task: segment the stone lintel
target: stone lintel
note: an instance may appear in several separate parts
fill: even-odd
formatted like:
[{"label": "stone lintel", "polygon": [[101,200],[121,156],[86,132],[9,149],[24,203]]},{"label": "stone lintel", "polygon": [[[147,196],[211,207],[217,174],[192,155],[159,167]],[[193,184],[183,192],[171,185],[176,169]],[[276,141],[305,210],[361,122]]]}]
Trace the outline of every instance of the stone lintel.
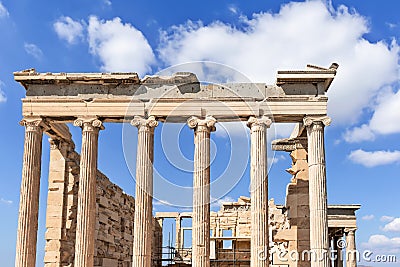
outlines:
[{"label": "stone lintel", "polygon": [[277,84],[284,85],[282,84],[305,83],[310,83],[315,84],[322,83],[324,92],[327,92],[336,74],[339,65],[333,62],[329,68],[325,68],[308,64],[306,70],[292,70],[278,71],[277,76]]},{"label": "stone lintel", "polygon": [[337,218],[332,218],[332,216],[328,216],[328,227],[331,228],[356,228],[356,218],[354,217],[353,219]]},{"label": "stone lintel", "polygon": [[114,98],[87,98],[65,97],[51,96],[53,97],[27,98],[23,99],[23,116],[40,116],[48,118],[55,122],[72,122],[78,117],[85,117],[92,116],[102,118],[104,122],[127,122],[135,116],[154,116],[161,121],[166,120],[169,122],[186,122],[189,116],[203,117],[209,115],[214,117],[219,121],[236,121],[240,120],[244,121],[253,116],[258,117],[262,115],[273,117],[275,122],[302,122],[305,114],[317,115],[326,114],[327,108],[327,97],[323,96],[316,97],[312,96],[308,97],[300,96],[268,98],[266,102],[253,100],[231,99],[229,101],[214,99],[186,99],[182,98],[160,99],[153,98],[151,101],[142,101],[133,99],[129,96]]},{"label": "stone lintel", "polygon": [[180,215],[181,218],[192,218],[192,212],[181,212]]},{"label": "stone lintel", "polygon": [[355,213],[359,208],[360,210],[361,205],[355,204],[351,204],[353,205],[328,205],[328,216],[340,216],[351,217],[355,219],[356,216]]},{"label": "stone lintel", "polygon": [[307,138],[303,137],[300,137],[292,139],[290,138],[283,139],[279,139],[272,141],[272,150],[278,151],[282,151],[291,152],[297,149],[306,149],[307,147]]},{"label": "stone lintel", "polygon": [[156,212],[155,217],[156,219],[169,218],[178,218],[180,214],[178,213],[180,212]]},{"label": "stone lintel", "polygon": [[72,138],[72,136],[67,125],[64,123],[55,123],[50,121],[48,124],[49,125],[49,129],[46,131],[45,132],[49,137],[53,139],[62,140],[69,143],[73,143]]}]

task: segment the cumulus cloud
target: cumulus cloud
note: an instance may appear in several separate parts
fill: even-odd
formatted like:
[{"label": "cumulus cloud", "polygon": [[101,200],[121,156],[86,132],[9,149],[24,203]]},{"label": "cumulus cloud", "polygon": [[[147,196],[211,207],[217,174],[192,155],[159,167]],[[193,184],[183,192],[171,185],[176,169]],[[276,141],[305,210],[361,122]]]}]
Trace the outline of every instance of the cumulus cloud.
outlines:
[{"label": "cumulus cloud", "polygon": [[25,52],[37,59],[41,59],[43,55],[43,53],[41,49],[36,45],[32,43],[25,43],[24,46]]},{"label": "cumulus cloud", "polygon": [[400,121],[400,111],[399,113],[400,105],[400,90],[396,92],[388,91],[379,97],[378,104],[376,108],[369,124],[370,128],[375,132],[379,134],[387,134],[400,133],[400,124],[396,122]]},{"label": "cumulus cloud", "polygon": [[363,124],[362,126],[358,127],[354,127],[353,129],[349,130],[346,131],[343,136],[344,140],[349,143],[357,143],[365,141],[371,141],[375,140],[375,135],[367,124]]},{"label": "cumulus cloud", "polygon": [[[262,13],[254,14],[251,18],[241,17],[242,25],[236,26],[218,21],[207,25],[200,22],[189,21],[182,25],[174,26],[168,30],[162,32],[160,45],[158,49],[161,59],[168,64],[175,64],[183,62],[202,60],[216,61],[233,67],[244,73],[254,81],[266,81],[270,83],[274,82],[277,69],[298,68],[304,68],[307,63],[329,66],[331,62],[337,61],[340,65],[337,76],[329,92],[330,100],[330,115],[339,123],[354,123],[381,87],[396,81],[397,75],[399,46],[394,41],[390,44],[383,42],[371,42],[362,37],[369,31],[367,19],[343,6],[335,10],[322,1],[308,1],[303,3],[293,2],[282,6],[279,13]],[[352,105],[342,105],[350,101]]]},{"label": "cumulus cloud", "polygon": [[151,70],[151,66],[155,61],[155,57],[152,49],[143,34],[129,23],[123,23],[120,18],[115,18],[112,20],[99,20],[97,17],[93,16],[89,18],[88,31],[88,36],[90,52],[97,57],[98,57],[102,65],[102,70],[110,72],[137,72],[142,75],[150,71]]},{"label": "cumulus cloud", "polygon": [[55,31],[59,38],[64,40],[71,44],[77,43],[77,41],[83,38],[84,26],[83,22],[73,20],[71,17],[65,16],[61,16],[53,25],[54,31]]},{"label": "cumulus cloud", "polygon": [[366,221],[372,220],[376,217],[375,216],[371,214],[372,215],[366,215],[362,217],[362,220],[368,220]]},{"label": "cumulus cloud", "polygon": [[1,1],[0,3],[0,18],[4,18],[9,16],[9,12],[8,11],[2,3]]},{"label": "cumulus cloud", "polygon": [[343,137],[346,142],[353,143],[365,141],[373,141],[377,135],[384,135],[391,134],[400,133],[400,124],[395,122],[400,121],[400,112],[398,112],[400,108],[400,89],[396,93],[390,88],[389,90],[385,90],[378,96],[376,105],[372,116],[368,124],[364,124],[359,127],[355,127],[349,130],[347,130]]},{"label": "cumulus cloud", "polygon": [[400,151],[370,151],[372,152],[361,150],[363,149],[357,149],[359,150],[351,151],[351,152],[348,156],[349,159],[355,163],[360,164],[366,167],[374,167],[382,165],[386,165],[400,162]]},{"label": "cumulus cloud", "polygon": [[395,218],[391,216],[385,216],[387,215],[383,216],[380,218],[380,221],[385,222],[390,222],[394,220]]},{"label": "cumulus cloud", "polygon": [[398,237],[390,238],[384,235],[371,235],[367,243],[362,243],[362,247],[370,249],[376,252],[395,253],[400,253],[400,238]]},{"label": "cumulus cloud", "polygon": [[395,219],[384,226],[382,230],[386,232],[400,232],[400,218],[395,218]]}]

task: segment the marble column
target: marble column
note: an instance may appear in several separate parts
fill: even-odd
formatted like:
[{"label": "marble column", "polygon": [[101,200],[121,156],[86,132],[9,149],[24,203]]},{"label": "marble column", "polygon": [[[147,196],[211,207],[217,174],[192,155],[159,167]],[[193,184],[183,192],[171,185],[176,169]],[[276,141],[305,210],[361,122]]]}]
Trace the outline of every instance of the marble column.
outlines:
[{"label": "marble column", "polygon": [[355,234],[356,229],[352,228],[350,229],[345,229],[346,237],[346,267],[356,267],[357,265],[357,259],[358,253],[356,249]]},{"label": "marble column", "polygon": [[41,169],[42,144],[43,128],[45,125],[42,119],[38,117],[26,118],[19,123],[23,126],[25,126],[25,137],[23,163],[21,188],[20,195],[20,201],[17,236],[16,247],[16,254],[15,267],[34,267],[36,263],[36,252],[37,240],[38,220],[39,196]]},{"label": "marble column", "polygon": [[133,261],[133,267],[152,267],[152,237],[153,239],[152,224],[153,219],[152,214],[153,178],[154,130],[158,124],[153,115],[146,119],[136,115],[130,123],[138,128],[137,162],[136,165],[136,183],[135,204],[134,227]]},{"label": "marble column", "polygon": [[311,261],[311,267],[329,267],[329,242],[328,231],[327,208],[326,170],[325,161],[324,134],[324,127],[329,125],[331,120],[326,116],[321,117],[304,117],[304,124],[307,128],[308,146],[309,185],[310,226],[310,247],[311,251],[315,256]]},{"label": "marble column", "polygon": [[181,217],[179,216],[175,218],[176,223],[175,236],[175,247],[178,251],[179,250],[182,248],[181,243]]},{"label": "marble column", "polygon": [[269,247],[268,206],[268,192],[267,147],[267,130],[272,122],[268,117],[263,116],[259,118],[250,117],[248,121],[248,126],[250,130],[251,145],[250,182],[251,212],[251,262],[250,266],[255,267],[269,267],[269,255],[268,251]]},{"label": "marble column", "polygon": [[189,118],[187,122],[189,127],[193,129],[195,134],[194,141],[195,146],[194,155],[193,193],[192,233],[192,267],[210,267],[210,133],[215,130],[215,125],[216,121],[212,116],[208,116],[204,119],[200,119],[196,117]]},{"label": "marble column", "polygon": [[82,138],[80,162],[80,170],[78,196],[77,219],[74,266],[79,267],[94,266],[94,248],[95,236],[96,214],[96,183],[97,167],[98,145],[98,138],[99,130],[104,128],[101,121],[96,118],[79,118],[74,121],[74,126],[78,126],[82,128]]}]

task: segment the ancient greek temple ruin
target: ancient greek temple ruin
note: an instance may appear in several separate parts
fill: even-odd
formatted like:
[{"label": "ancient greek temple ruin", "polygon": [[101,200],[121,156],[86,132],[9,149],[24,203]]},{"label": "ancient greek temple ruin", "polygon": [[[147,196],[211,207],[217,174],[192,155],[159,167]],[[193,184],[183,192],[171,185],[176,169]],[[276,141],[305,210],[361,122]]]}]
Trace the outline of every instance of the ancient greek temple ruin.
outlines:
[{"label": "ancient greek temple ruin", "polygon": [[[26,96],[22,101],[22,124],[25,128],[24,151],[15,267],[34,267],[36,262],[39,196],[43,132],[49,136],[50,152],[46,218],[46,242],[44,262],[46,267],[65,266],[85,267],[90,266],[130,266],[139,267],[162,266],[248,266],[255,267],[282,266],[342,267],[345,260],[347,267],[356,266],[356,258],[332,259],[328,255],[331,248],[343,253],[355,251],[356,211],[359,205],[327,205],[324,135],[324,128],[331,123],[327,113],[327,92],[336,74],[338,65],[334,63],[328,69],[310,65],[304,70],[278,71],[275,84],[251,83],[201,84],[194,73],[179,72],[167,77],[151,76],[140,79],[136,73],[38,73],[33,69],[14,73],[15,80],[26,89]],[[154,129],[161,123],[186,123],[194,132],[193,210],[189,212],[153,212],[152,201],[153,179]],[[210,137],[219,123],[238,119],[247,122],[250,133],[250,197],[240,197],[237,202],[224,203],[219,212],[210,212]],[[103,123],[126,123],[138,129],[135,199],[126,194],[97,168],[98,138],[105,129]],[[287,170],[293,176],[287,187],[286,203],[279,205],[268,199],[267,148],[270,144],[274,150],[289,152],[294,164]],[[274,123],[296,123],[296,127],[288,138],[267,143],[267,129]],[[163,221],[168,218],[175,220],[176,231],[169,258],[163,255]],[[307,251],[312,257],[308,259],[281,258],[279,252],[285,250]],[[82,134],[81,152],[76,152],[69,127],[80,127]],[[180,223],[189,217],[192,225],[185,227]],[[338,245],[346,239],[346,247]]]}]

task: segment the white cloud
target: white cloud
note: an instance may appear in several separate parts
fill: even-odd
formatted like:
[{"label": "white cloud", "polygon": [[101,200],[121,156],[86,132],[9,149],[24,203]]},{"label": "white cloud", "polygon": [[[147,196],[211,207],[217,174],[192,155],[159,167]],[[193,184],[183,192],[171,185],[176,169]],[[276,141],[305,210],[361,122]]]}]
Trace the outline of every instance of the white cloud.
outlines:
[{"label": "white cloud", "polygon": [[391,29],[393,29],[399,26],[397,25],[399,24],[387,22],[386,25]]},{"label": "white cloud", "polygon": [[372,215],[366,215],[362,217],[362,220],[368,220],[366,221],[372,220],[376,217],[375,216],[371,214]]},{"label": "white cloud", "polygon": [[37,59],[41,59],[43,55],[43,53],[41,49],[36,45],[32,43],[25,43],[24,46],[25,52]]},{"label": "white cloud", "polygon": [[73,20],[71,17],[65,16],[61,16],[53,25],[53,27],[59,38],[64,40],[71,44],[77,43],[77,41],[83,38],[84,24],[81,22]]},{"label": "white cloud", "polygon": [[371,235],[367,243],[362,243],[362,248],[367,248],[373,250],[374,253],[378,252],[391,253],[400,253],[400,238],[398,237],[390,238],[384,235]]},{"label": "white cloud", "polygon": [[380,219],[381,222],[390,222],[394,220],[395,218],[391,216],[382,216]]},{"label": "white cloud", "polygon": [[219,62],[233,67],[246,74],[254,81],[266,81],[270,83],[274,82],[277,69],[302,68],[308,63],[326,66],[335,61],[340,64],[337,76],[329,92],[330,102],[330,114],[337,123],[354,123],[362,112],[363,108],[367,107],[380,88],[395,81],[397,77],[399,50],[397,43],[387,44],[383,42],[369,42],[362,36],[369,32],[367,19],[342,6],[335,10],[321,1],[309,1],[300,3],[293,2],[282,6],[278,14],[268,13],[255,14],[250,18],[242,18],[242,27],[238,27],[218,21],[205,25],[201,22],[195,22],[189,21],[182,25],[175,26],[167,31],[162,32],[160,45],[158,51],[162,60],[168,64],[176,64],[190,61],[207,60]]},{"label": "white cloud", "polygon": [[343,137],[346,142],[353,143],[365,141],[373,141],[377,135],[384,135],[391,134],[400,133],[400,124],[395,122],[400,121],[400,112],[398,112],[400,108],[400,90],[396,92],[392,92],[392,88],[388,88],[388,90],[381,90],[383,91],[377,98],[377,103],[374,109],[373,114],[368,124],[364,124],[359,127],[355,127],[349,130],[347,130]]},{"label": "white cloud", "polygon": [[1,198],[0,201],[2,203],[9,205],[13,204],[13,201],[4,199],[5,198]]},{"label": "white cloud", "polygon": [[6,95],[5,94],[2,89],[2,88],[4,85],[4,84],[0,79],[0,103],[3,103],[7,101]]},{"label": "white cloud", "polygon": [[98,57],[102,64],[102,70],[110,72],[137,72],[142,75],[150,71],[151,69],[151,65],[156,61],[152,49],[143,34],[129,23],[122,23],[120,18],[116,18],[107,21],[101,20],[94,16],[89,17],[88,36],[90,51],[92,54]]},{"label": "white cloud", "polygon": [[104,4],[108,6],[111,6],[112,4],[113,3],[109,0],[103,0]]},{"label": "white cloud", "polygon": [[370,122],[370,128],[375,132],[379,134],[387,134],[400,133],[400,124],[398,123],[400,120],[400,90],[395,93],[391,90],[386,92],[379,97],[377,106],[375,109],[374,113]]},{"label": "white cloud", "polygon": [[0,3],[0,18],[4,18],[9,16],[9,12],[8,11],[2,3],[1,1]]},{"label": "white cloud", "polygon": [[375,135],[367,124],[363,124],[362,126],[353,128],[354,129],[348,130],[346,131],[343,136],[344,140],[349,143],[357,143],[365,141],[371,141],[375,140]]},{"label": "white cloud", "polygon": [[381,246],[386,245],[390,242],[390,239],[387,237],[383,235],[373,235],[371,236],[370,237],[368,243],[373,246],[377,247]]},{"label": "white cloud", "polygon": [[400,162],[400,151],[374,151],[370,152],[362,150],[363,149],[359,149],[354,151],[353,151],[349,154],[348,158],[355,163],[361,164],[362,165],[366,167],[373,167],[382,165],[386,165]]},{"label": "white cloud", "polygon": [[383,231],[388,232],[400,232],[400,218],[395,218],[394,220],[387,224],[383,227]]}]

